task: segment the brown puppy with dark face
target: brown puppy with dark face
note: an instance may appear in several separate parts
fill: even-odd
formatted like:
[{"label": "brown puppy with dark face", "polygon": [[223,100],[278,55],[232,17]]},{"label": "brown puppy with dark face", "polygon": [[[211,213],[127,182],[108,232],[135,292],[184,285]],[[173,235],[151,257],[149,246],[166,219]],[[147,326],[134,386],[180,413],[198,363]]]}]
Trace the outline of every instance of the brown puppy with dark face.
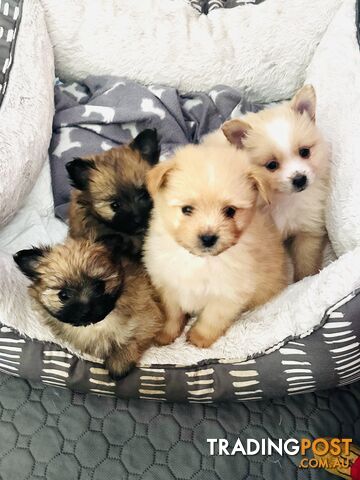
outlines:
[{"label": "brown puppy with dark face", "polygon": [[73,187],[69,215],[69,235],[73,238],[97,238],[111,234],[117,234],[123,253],[133,258],[140,258],[144,234],[147,227],[152,202],[145,185],[146,175],[150,168],[158,162],[159,156],[159,146],[156,130],[146,129],[139,134],[129,145],[124,145],[99,154],[89,156],[85,158],[77,158],[70,162],[66,166]]},{"label": "brown puppy with dark face", "polygon": [[13,258],[21,270],[32,282],[29,289],[35,309],[53,332],[55,336],[76,350],[105,360],[105,364],[111,376],[116,377],[124,375],[139,359],[163,325],[163,313],[157,296],[143,267],[139,264],[128,260],[123,266],[115,243],[111,238],[99,242],[69,239],[63,244],[51,247],[35,248],[18,252]]}]

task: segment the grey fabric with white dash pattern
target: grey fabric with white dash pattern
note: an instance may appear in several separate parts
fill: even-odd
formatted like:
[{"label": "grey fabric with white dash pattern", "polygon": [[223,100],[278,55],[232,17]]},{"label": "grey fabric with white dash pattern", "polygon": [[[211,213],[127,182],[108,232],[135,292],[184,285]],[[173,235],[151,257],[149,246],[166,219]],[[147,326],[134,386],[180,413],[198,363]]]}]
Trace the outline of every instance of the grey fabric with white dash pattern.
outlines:
[{"label": "grey fabric with white dash pattern", "polygon": [[112,381],[101,363],[95,363],[82,360],[63,350],[59,346],[19,337],[17,333],[5,326],[0,329],[0,371],[57,386],[70,388],[76,391],[128,398],[138,398],[197,403],[212,403],[220,401],[229,401],[234,402],[266,399],[326,389],[351,383],[360,379],[360,325],[358,319],[360,308],[360,291],[349,295],[327,311],[319,328],[306,338],[291,338],[273,347],[272,351],[241,362],[227,359],[207,360],[194,365],[178,367],[174,365],[148,365],[135,368],[124,378],[116,382]]},{"label": "grey fabric with white dash pattern", "polygon": [[22,6],[23,0],[8,0],[0,2],[0,105],[1,105],[6,89],[12,65],[12,59],[16,41],[16,39],[21,18]]}]

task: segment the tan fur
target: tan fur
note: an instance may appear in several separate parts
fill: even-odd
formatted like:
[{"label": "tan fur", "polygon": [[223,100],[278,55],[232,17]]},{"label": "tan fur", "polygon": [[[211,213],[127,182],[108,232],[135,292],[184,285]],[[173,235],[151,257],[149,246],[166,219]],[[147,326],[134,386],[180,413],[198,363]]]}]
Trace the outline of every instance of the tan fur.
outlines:
[{"label": "tan fur", "polygon": [[170,160],[159,163],[156,167],[156,169],[151,169],[147,174],[147,187],[149,192],[152,197],[156,194],[159,189],[165,185],[167,178],[169,174],[175,167],[175,162]]},{"label": "tan fur", "polygon": [[[244,152],[228,147],[208,147],[202,145],[184,147],[178,151],[172,159],[150,171],[148,175],[148,185],[154,201],[154,209],[144,248],[144,260],[153,282],[160,292],[167,315],[166,324],[161,334],[157,336],[158,343],[165,344],[172,342],[181,332],[186,320],[186,314],[198,313],[198,319],[188,334],[188,340],[198,347],[208,347],[227,330],[240,313],[263,303],[281,291],[288,284],[287,258],[279,233],[267,215],[257,210],[256,205],[259,192],[267,198],[267,187],[257,169],[251,167]],[[199,242],[199,234],[216,234],[220,238],[210,251],[205,251]],[[191,205],[194,210],[190,216],[182,214],[182,206]],[[229,205],[236,210],[233,218],[226,217],[225,212]]]},{"label": "tan fur", "polygon": [[[101,222],[99,218],[110,221],[114,215],[110,205],[112,199],[123,186],[131,185],[136,188],[144,187],[146,174],[150,168],[150,164],[144,160],[138,151],[131,148],[127,145],[123,145],[100,154],[84,157],[84,159],[91,160],[96,168],[90,170],[89,190],[83,191],[72,189],[69,213],[69,235],[73,238],[97,238],[105,235],[117,233],[110,227]],[[141,250],[143,237],[135,235],[128,235],[121,233],[127,243],[133,245],[134,253]]]},{"label": "tan fur", "polygon": [[[248,114],[241,119],[232,119],[222,126],[223,136],[218,132],[210,135],[204,142],[210,144],[224,142],[224,135],[232,143],[248,152],[252,163],[262,169],[271,189],[271,206],[267,208],[273,217],[285,240],[294,237],[294,246],[292,250],[295,272],[295,280],[299,280],[308,275],[316,274],[321,266],[322,252],[321,248],[326,237],[325,220],[325,205],[328,187],[329,165],[329,156],[327,147],[315,123],[316,96],[312,85],[307,85],[300,89],[291,101],[259,112]],[[290,183],[286,176],[290,166],[298,161],[299,167],[307,170],[313,182],[301,193],[290,192]],[[282,122],[290,134],[288,138],[290,149],[281,147],[269,133],[269,127],[278,121]],[[308,159],[300,159],[298,152],[302,147],[309,147],[312,153]],[[279,168],[275,171],[266,170],[266,165],[273,160],[279,162]],[[277,133],[281,138],[281,130]]]},{"label": "tan fur", "polygon": [[[63,245],[54,246],[40,259],[36,270],[37,278],[29,288],[35,307],[58,338],[80,352],[104,359],[107,367],[112,374],[119,375],[126,373],[130,366],[138,361],[143,352],[152,342],[154,337],[162,327],[164,318],[159,299],[143,267],[128,260],[124,266],[115,265],[110,258],[108,250],[101,244],[83,240],[68,239]],[[57,294],[64,283],[81,282],[83,274],[92,277],[99,277],[106,282],[105,293],[110,293],[122,283],[122,291],[113,310],[100,322],[86,326],[73,326],[58,320],[48,312],[59,309],[59,301]]]},{"label": "tan fur", "polygon": [[294,279],[300,279],[312,275],[321,269],[321,260],[327,239],[327,235],[313,235],[309,233],[298,233],[292,240],[290,248],[292,259],[293,257],[295,271],[294,272]]}]

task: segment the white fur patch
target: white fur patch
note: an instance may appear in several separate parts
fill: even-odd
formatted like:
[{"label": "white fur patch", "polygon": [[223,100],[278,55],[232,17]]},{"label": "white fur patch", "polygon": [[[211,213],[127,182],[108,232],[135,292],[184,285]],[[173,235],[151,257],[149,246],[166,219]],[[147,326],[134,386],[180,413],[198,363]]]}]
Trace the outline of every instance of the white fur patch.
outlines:
[{"label": "white fur patch", "polygon": [[267,125],[266,129],[269,135],[276,144],[285,154],[290,155],[291,153],[291,143],[290,139],[291,127],[288,121],[284,118],[279,118],[274,120]]},{"label": "white fur patch", "polygon": [[321,232],[324,220],[324,214],[323,210],[325,190],[321,181],[316,181],[303,192],[288,194],[278,194],[274,202],[268,207],[274,221],[284,238],[301,230],[306,231]]},{"label": "white fur patch", "polygon": [[172,198],[167,202],[169,206],[178,207],[182,206],[184,204],[183,200],[181,200],[177,198]]},{"label": "white fur patch", "polygon": [[208,181],[209,186],[211,186],[215,185],[216,181],[216,175],[215,170],[213,165],[209,163],[207,167],[207,171]]},{"label": "white fur patch", "polygon": [[284,181],[292,178],[298,174],[302,174],[307,176],[309,180],[313,180],[313,174],[311,168],[307,165],[305,161],[294,158],[293,159],[283,162],[282,175]]}]

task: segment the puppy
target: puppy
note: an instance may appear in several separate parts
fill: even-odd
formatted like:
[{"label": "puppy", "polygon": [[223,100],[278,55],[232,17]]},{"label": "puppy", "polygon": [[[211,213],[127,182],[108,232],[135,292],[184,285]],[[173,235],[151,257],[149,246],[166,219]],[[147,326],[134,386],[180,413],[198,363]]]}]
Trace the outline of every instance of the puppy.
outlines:
[{"label": "puppy", "polygon": [[134,259],[140,257],[144,234],[148,223],[152,202],[145,185],[146,174],[150,168],[158,162],[159,156],[159,147],[156,130],[147,129],[142,132],[128,145],[121,146],[97,155],[92,155],[85,158],[77,158],[70,162],[66,166],[72,185],[76,189],[72,190],[69,217],[69,235],[73,238],[96,238],[111,234],[118,234],[118,240],[122,247],[123,253]]},{"label": "puppy", "polygon": [[110,375],[116,378],[125,374],[138,360],[163,325],[164,317],[157,295],[144,268],[138,264],[128,261],[122,266],[120,258],[112,244],[96,243],[86,240],[67,239],[64,244],[51,247],[35,248],[19,251],[13,258],[21,270],[32,282],[29,288],[35,310],[39,312],[43,320],[50,328],[58,339],[80,352],[104,359]]},{"label": "puppy", "polygon": [[[299,280],[306,276],[316,274],[321,267],[322,253],[326,240],[325,217],[325,206],[327,194],[329,170],[329,157],[326,145],[315,122],[316,100],[314,88],[309,84],[300,89],[291,101],[259,112],[255,114],[251,113],[240,119],[234,119],[224,123],[222,131],[229,142],[239,148],[247,151],[253,164],[261,167],[271,188],[271,204],[266,207],[270,212],[284,239],[292,238],[291,249],[294,266],[295,280]],[[219,134],[209,136],[205,143],[210,141],[220,143]]]},{"label": "puppy", "polygon": [[144,246],[144,261],[150,275],[161,296],[166,312],[166,323],[161,334],[156,337],[159,344],[170,344],[181,332],[187,314],[198,313],[198,319],[188,333],[188,341],[199,347],[208,347],[220,337],[243,311],[264,303],[283,289],[287,284],[287,261],[280,235],[269,216],[257,210],[256,205],[258,193],[267,201],[267,187],[258,171],[247,166],[246,154],[229,146],[216,148],[201,145],[185,147],[179,150],[172,159],[161,163],[148,172],[148,188],[154,202],[154,208]]}]

